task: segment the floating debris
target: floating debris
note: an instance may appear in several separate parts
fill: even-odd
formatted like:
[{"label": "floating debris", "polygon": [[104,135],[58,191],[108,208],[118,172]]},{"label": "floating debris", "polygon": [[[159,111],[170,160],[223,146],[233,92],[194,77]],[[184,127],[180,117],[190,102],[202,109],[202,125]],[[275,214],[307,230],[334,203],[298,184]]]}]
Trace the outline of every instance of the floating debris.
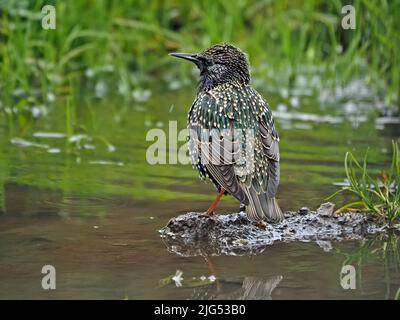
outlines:
[{"label": "floating debris", "polygon": [[343,187],[343,188],[351,186],[350,185],[350,184],[347,179],[343,179],[345,180],[342,182],[337,182],[331,183],[335,186]]},{"label": "floating debris", "polygon": [[[344,189],[350,187],[350,184],[346,178],[343,182],[337,182],[331,183],[335,186],[338,186],[343,188]],[[396,186],[394,182],[392,182],[389,186],[389,191],[393,192],[396,190]],[[385,187],[387,186],[380,181],[377,183],[380,188]],[[374,188],[376,186],[372,184],[370,184],[366,187],[370,188]]]},{"label": "floating debris", "polygon": [[24,89],[20,88],[17,88],[12,91],[12,95],[15,97],[21,97],[25,96],[26,93]]},{"label": "floating debris", "polygon": [[56,84],[61,84],[63,82],[63,78],[60,74],[54,73],[50,73],[52,72],[48,73],[47,74],[47,78],[52,82]]},{"label": "floating debris", "polygon": [[79,142],[80,141],[85,139],[92,140],[85,134],[77,134],[75,135],[71,135],[73,136],[69,137],[68,141],[71,143]]},{"label": "floating debris", "polygon": [[81,147],[82,149],[87,150],[95,150],[96,148],[94,145],[90,144],[83,144]]},{"label": "floating debris", "polygon": [[289,130],[295,129],[304,130],[312,130],[313,128],[313,126],[311,124],[307,123],[293,123],[289,120],[280,120],[281,125],[282,129]]},{"label": "floating debris", "polygon": [[35,138],[39,138],[54,139],[61,139],[66,137],[67,136],[63,133],[55,132],[36,132],[32,134]]},{"label": "floating debris", "polygon": [[132,97],[136,102],[140,102],[143,103],[148,101],[151,95],[151,90],[141,90],[137,89],[132,91]]},{"label": "floating debris", "polygon": [[157,126],[155,127],[162,128],[164,127],[164,123],[160,121],[158,121],[155,125]]},{"label": "floating debris", "polygon": [[292,98],[291,96],[290,103],[293,108],[298,108],[300,104],[299,98],[295,96],[293,96]]},{"label": "floating debris", "polygon": [[318,240],[316,242],[318,246],[324,250],[325,252],[329,252],[333,249],[332,245],[330,241],[326,241]]},{"label": "floating debris", "polygon": [[182,83],[181,82],[176,80],[171,80],[173,81],[168,82],[168,86],[170,90],[177,90],[181,88],[182,87]]},{"label": "floating debris", "polygon": [[97,82],[95,86],[95,93],[96,97],[101,98],[102,98],[107,94],[108,88],[107,84],[103,81],[102,82],[101,80]]},{"label": "floating debris", "polygon": [[94,68],[90,68],[86,69],[84,73],[87,78],[92,78],[96,75],[101,72],[107,72],[111,73],[114,72],[115,68],[112,64],[107,64]]},{"label": "floating debris", "polygon": [[375,122],[377,126],[392,125],[396,124],[400,124],[400,118],[398,117],[378,117],[380,118],[376,118]]},{"label": "floating debris", "polygon": [[175,276],[172,277],[172,279],[175,283],[176,287],[182,287],[182,281],[185,279],[182,277],[183,273],[181,270],[177,270]]},{"label": "floating debris", "polygon": [[277,119],[286,120],[291,120],[296,119],[294,120],[309,121],[319,123],[328,123],[335,124],[343,122],[343,118],[338,116],[328,115],[319,115],[310,113],[294,112],[287,112],[278,110],[273,113],[275,118]]},{"label": "floating debris", "polygon": [[109,165],[118,166],[122,166],[125,164],[122,162],[116,162],[108,161],[96,160],[92,160],[94,161],[89,161],[89,164],[102,165]]},{"label": "floating debris", "polygon": [[61,149],[57,148],[49,148],[47,152],[52,154],[56,154],[61,153]]},{"label": "floating debris", "polygon": [[86,69],[84,73],[87,78],[91,78],[95,75],[95,71],[91,68],[87,68],[89,69]]},{"label": "floating debris", "polygon": [[46,116],[48,114],[48,110],[47,110],[46,106],[42,105],[37,105],[39,106],[32,106],[30,109],[31,112],[33,117],[36,118],[43,117],[41,116]]},{"label": "floating debris", "polygon": [[111,153],[115,152],[116,151],[116,147],[114,145],[110,144],[108,144],[107,147],[107,151]]},{"label": "floating debris", "polygon": [[[198,300],[202,299],[209,300],[221,299],[222,300],[271,300],[273,291],[279,284],[284,277],[281,275],[265,278],[251,277],[245,277],[242,279],[235,279],[219,277],[218,280],[218,284],[216,285],[217,278],[213,275],[207,277],[203,275],[199,277],[191,277],[186,279],[185,283],[179,282],[184,288],[191,289],[193,290],[191,298]],[[159,281],[159,286],[164,287],[170,285],[177,285],[173,278],[177,276],[171,275],[165,278],[164,278]]]},{"label": "floating debris", "polygon": [[110,72],[111,73],[115,71],[115,69],[114,65],[110,64],[106,64],[104,65],[99,67],[99,71],[108,72]]},{"label": "floating debris", "polygon": [[56,98],[55,94],[51,92],[48,92],[47,95],[47,101],[50,103],[54,102]]},{"label": "floating debris", "polygon": [[30,141],[20,138],[13,138],[9,141],[13,144],[22,147],[35,147],[44,149],[48,149],[49,147],[48,145],[44,144],[42,144]]}]

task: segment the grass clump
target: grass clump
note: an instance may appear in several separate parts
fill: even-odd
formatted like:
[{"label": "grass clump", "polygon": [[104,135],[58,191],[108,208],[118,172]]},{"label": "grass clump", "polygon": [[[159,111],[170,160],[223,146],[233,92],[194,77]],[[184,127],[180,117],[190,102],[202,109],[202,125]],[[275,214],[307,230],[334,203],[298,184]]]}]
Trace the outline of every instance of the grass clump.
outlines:
[{"label": "grass clump", "polygon": [[391,224],[400,218],[400,158],[399,143],[392,141],[393,154],[390,168],[388,172],[383,172],[376,178],[372,177],[367,168],[368,160],[368,151],[365,155],[360,163],[351,152],[347,152],[345,158],[345,171],[349,185],[339,190],[327,199],[330,199],[342,192],[350,192],[357,200],[346,204],[336,211],[341,212],[345,210],[361,210],[369,212],[379,217],[386,218]]},{"label": "grass clump", "polygon": [[[323,87],[346,88],[353,80],[364,79],[373,92],[373,97],[378,97],[394,110],[399,105],[400,71],[400,61],[398,53],[400,49],[400,3],[396,1],[355,0],[357,28],[353,30],[344,30],[341,24],[343,4],[339,1],[306,0],[289,2],[260,0],[244,1],[203,0],[194,2],[121,0],[112,1],[0,0],[0,100],[3,105],[0,110],[15,119],[26,109],[38,104],[48,105],[48,95],[56,98],[74,93],[86,97],[96,85],[99,78],[108,79],[109,92],[118,92],[127,100],[132,99],[132,91],[161,83],[168,85],[175,79],[183,78],[191,66],[183,64],[177,68],[177,64],[166,54],[171,51],[199,51],[214,43],[224,41],[233,43],[249,54],[253,68],[253,76],[262,80],[274,90],[291,89],[305,76],[308,83],[325,83]],[[57,26],[55,30],[45,30],[41,27],[42,7],[49,4],[55,5],[57,16]],[[321,76],[322,80],[316,81],[315,75]],[[320,90],[319,85],[315,84],[313,89]]]}]

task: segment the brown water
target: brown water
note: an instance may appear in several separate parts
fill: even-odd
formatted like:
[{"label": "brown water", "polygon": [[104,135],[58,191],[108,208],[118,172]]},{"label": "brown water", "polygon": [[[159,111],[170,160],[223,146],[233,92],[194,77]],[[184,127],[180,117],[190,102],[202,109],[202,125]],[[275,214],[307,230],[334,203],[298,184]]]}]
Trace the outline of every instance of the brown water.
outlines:
[{"label": "brown water", "polygon": [[[168,252],[157,232],[169,218],[188,208],[190,203],[155,203],[121,200],[103,202],[96,200],[86,202],[91,211],[100,206],[107,212],[105,217],[84,218],[74,214],[71,206],[70,217],[61,217],[45,204],[27,208],[21,203],[15,208],[20,213],[6,214],[1,219],[1,267],[0,298],[50,298],[55,299],[68,298],[123,299],[178,299],[215,297],[224,298],[239,297],[234,293],[239,291],[245,278],[254,277],[266,282],[278,276],[283,278],[272,293],[273,299],[293,299],[314,298],[331,299],[342,298],[347,299],[362,298],[393,299],[400,283],[399,271],[396,267],[396,262],[368,253],[359,241],[334,243],[332,252],[324,252],[316,243],[275,243],[256,256],[228,257],[211,257],[215,269],[210,269],[204,257],[181,257]],[[357,290],[344,290],[340,285],[340,272],[347,255],[356,255],[351,263],[357,268]],[[57,273],[57,290],[46,291],[41,288],[41,267],[46,264],[55,265]],[[176,287],[173,282],[163,287],[159,285],[160,280],[174,274],[178,269],[183,271],[183,287]],[[190,287],[185,286],[185,279],[193,281],[192,277],[210,276],[216,275],[217,281],[200,286]],[[42,212],[31,216],[21,216],[23,210]],[[21,196],[36,190],[15,189]],[[372,248],[381,247],[386,241],[377,239]],[[78,201],[70,199],[72,205],[83,205]]]},{"label": "brown water", "polygon": [[[172,217],[188,211],[204,211],[214,196],[213,187],[198,180],[197,175],[190,166],[176,165],[147,165],[144,152],[150,143],[145,141],[145,133],[153,126],[166,127],[168,120],[178,120],[179,129],[184,127],[186,109],[191,100],[191,94],[180,92],[151,98],[145,106],[118,108],[110,117],[109,104],[95,104],[96,117],[92,120],[89,107],[77,109],[77,117],[90,127],[89,131],[105,137],[118,149],[110,154],[100,142],[93,143],[97,149],[76,151],[62,139],[34,138],[36,131],[56,132],[65,130],[63,117],[56,113],[51,115],[53,122],[41,120],[23,132],[10,129],[5,120],[0,127],[0,197],[0,298],[75,299],[167,299],[250,298],[243,288],[252,281],[262,285],[274,287],[272,292],[265,292],[263,298],[284,299],[307,299],[311,298],[334,299],[394,299],[400,287],[399,256],[399,238],[394,235],[379,235],[365,241],[332,242],[332,250],[326,252],[314,242],[276,243],[254,256],[183,257],[170,252],[157,233]],[[349,119],[334,108],[322,111],[311,105],[304,111],[314,115],[330,113],[341,118],[335,124],[317,118],[299,119],[294,110],[281,110],[282,116],[276,118],[282,141],[282,180],[278,197],[283,210],[295,210],[303,206],[317,207],[336,188],[333,183],[343,181],[344,175],[342,164],[344,153],[351,148],[359,154],[371,146],[371,161],[375,166],[389,162],[390,139],[398,138],[398,127],[377,128],[373,116],[362,122]],[[340,273],[343,264],[352,264],[356,270],[356,290],[344,290],[340,284]],[[57,289],[46,291],[41,288],[42,265],[54,265],[57,273]],[[61,149],[59,154],[48,153],[48,149],[35,146],[22,147],[9,142],[16,137]],[[235,212],[239,204],[229,199],[224,199],[218,208],[218,212]],[[179,269],[183,272],[182,287],[177,287],[171,278]],[[215,281],[199,279],[212,275],[216,277]],[[177,104],[173,111],[169,108],[171,104]]]}]

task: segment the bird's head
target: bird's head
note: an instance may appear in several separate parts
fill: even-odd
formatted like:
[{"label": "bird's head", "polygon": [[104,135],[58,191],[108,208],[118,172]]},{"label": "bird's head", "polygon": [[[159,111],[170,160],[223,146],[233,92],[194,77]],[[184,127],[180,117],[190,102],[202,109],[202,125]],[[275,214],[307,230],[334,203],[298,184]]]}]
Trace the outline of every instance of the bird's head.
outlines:
[{"label": "bird's head", "polygon": [[218,85],[231,82],[239,82],[245,84],[249,83],[250,79],[249,66],[247,59],[244,53],[237,48],[229,44],[223,43],[214,45],[200,53],[189,54],[187,53],[172,53],[169,55],[191,61],[196,64],[200,71],[200,75],[199,92],[207,91]]}]

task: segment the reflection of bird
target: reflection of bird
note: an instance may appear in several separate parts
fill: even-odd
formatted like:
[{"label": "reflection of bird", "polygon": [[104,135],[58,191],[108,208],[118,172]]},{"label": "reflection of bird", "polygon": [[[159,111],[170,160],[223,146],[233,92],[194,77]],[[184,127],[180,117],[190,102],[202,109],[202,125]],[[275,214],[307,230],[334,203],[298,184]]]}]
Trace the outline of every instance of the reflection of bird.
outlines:
[{"label": "reflection of bird", "polygon": [[[281,275],[264,279],[252,277],[245,277],[242,283],[218,279],[216,283],[212,285],[199,287],[194,289],[192,294],[192,298],[197,299],[208,299],[231,300],[272,300],[272,294],[283,278]],[[241,288],[237,287],[241,285]]]},{"label": "reflection of bird", "polygon": [[189,111],[188,118],[188,125],[190,133],[189,148],[193,163],[199,171],[202,178],[208,177],[216,186],[219,192],[215,200],[207,211],[209,215],[213,214],[214,208],[223,194],[230,194],[240,201],[241,207],[246,206],[246,212],[249,219],[253,221],[259,221],[266,220],[272,222],[281,221],[283,215],[276,201],[275,196],[279,182],[279,137],[274,125],[271,112],[267,103],[256,90],[249,85],[250,79],[249,67],[246,57],[240,50],[229,44],[217,44],[198,54],[173,53],[170,55],[194,62],[200,70],[200,81],[197,96]]},{"label": "reflection of bird", "polygon": [[241,296],[237,299],[250,300],[272,300],[271,294],[283,278],[282,276],[277,276],[269,278],[268,280],[251,277],[246,277],[243,282]]}]

